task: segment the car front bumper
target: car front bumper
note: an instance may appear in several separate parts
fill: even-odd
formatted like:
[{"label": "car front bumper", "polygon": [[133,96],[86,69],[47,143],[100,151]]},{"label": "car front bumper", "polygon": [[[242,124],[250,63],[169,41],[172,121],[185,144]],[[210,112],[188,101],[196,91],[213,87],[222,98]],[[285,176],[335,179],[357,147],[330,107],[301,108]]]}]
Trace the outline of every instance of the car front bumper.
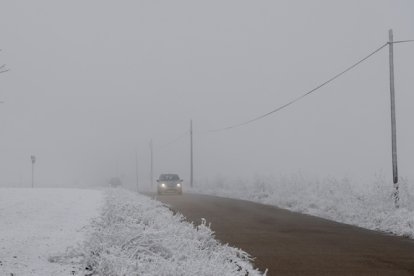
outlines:
[{"label": "car front bumper", "polygon": [[174,186],[171,185],[171,186],[166,185],[165,187],[161,186],[157,186],[159,187],[157,189],[159,194],[164,193],[182,193],[182,187],[177,187],[176,185]]}]

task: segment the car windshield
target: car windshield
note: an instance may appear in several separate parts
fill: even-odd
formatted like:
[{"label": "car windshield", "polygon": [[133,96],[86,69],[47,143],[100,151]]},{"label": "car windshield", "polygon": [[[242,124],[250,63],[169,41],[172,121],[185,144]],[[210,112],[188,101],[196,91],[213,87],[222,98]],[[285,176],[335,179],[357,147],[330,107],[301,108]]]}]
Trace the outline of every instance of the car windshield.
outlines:
[{"label": "car windshield", "polygon": [[159,179],[165,181],[175,180],[179,180],[179,176],[175,174],[162,174]]}]

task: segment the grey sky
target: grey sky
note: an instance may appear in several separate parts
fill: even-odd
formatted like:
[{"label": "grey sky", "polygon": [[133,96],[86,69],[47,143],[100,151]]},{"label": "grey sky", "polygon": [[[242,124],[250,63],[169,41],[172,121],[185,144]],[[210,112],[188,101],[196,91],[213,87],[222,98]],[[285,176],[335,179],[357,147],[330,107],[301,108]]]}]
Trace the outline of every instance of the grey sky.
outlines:
[{"label": "grey sky", "polygon": [[[86,184],[103,180],[114,175],[122,175],[126,180],[135,181],[135,151],[138,150],[141,181],[148,181],[149,139],[154,138],[156,174],[163,172],[179,172],[187,181],[189,173],[188,136],[166,147],[160,147],[188,130],[190,118],[194,120],[195,138],[196,179],[213,178],[217,175],[246,177],[255,174],[278,175],[301,171],[321,176],[341,176],[371,177],[380,171],[389,177],[391,168],[388,63],[388,49],[383,50],[358,68],[298,103],[279,113],[250,125],[222,133],[202,134],[204,130],[223,127],[250,119],[275,108],[321,83],[387,41],[388,29],[393,27],[395,39],[414,39],[414,2],[410,1],[45,1],[24,1],[2,0],[0,13],[0,63],[6,63],[11,71],[0,75],[0,99],[6,102],[0,105],[0,184],[5,185],[30,183],[30,154],[37,155],[36,180],[43,185]],[[413,179],[414,133],[412,126],[414,95],[414,43],[395,45],[398,140],[400,175]]]}]

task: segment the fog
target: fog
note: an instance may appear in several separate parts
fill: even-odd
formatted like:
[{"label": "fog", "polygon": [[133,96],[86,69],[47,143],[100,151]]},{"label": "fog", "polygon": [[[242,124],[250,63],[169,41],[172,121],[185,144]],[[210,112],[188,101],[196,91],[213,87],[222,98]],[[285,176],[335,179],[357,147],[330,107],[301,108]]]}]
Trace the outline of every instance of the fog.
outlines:
[{"label": "fog", "polygon": [[[4,63],[10,71],[0,74],[0,125],[0,186],[31,186],[31,155],[36,155],[35,186],[86,186],[105,185],[110,177],[119,176],[129,185],[135,185],[137,154],[139,182],[143,187],[149,187],[150,139],[154,146],[154,176],[164,172],[176,172],[188,183],[190,170],[189,127],[192,119],[194,130],[194,172],[195,182],[218,177],[245,178],[255,175],[277,175],[301,172],[322,177],[330,176],[363,179],[382,173],[391,180],[391,152],[388,47],[340,78],[284,110],[250,124],[222,132],[207,131],[243,122],[272,110],[301,95],[325,81],[382,45],[388,40],[388,29],[394,29],[394,40],[414,39],[414,3],[410,1],[127,1],[24,1],[2,0],[0,7],[0,65]],[[394,45],[399,175],[414,179],[414,131],[412,127],[414,95],[414,43]]]}]

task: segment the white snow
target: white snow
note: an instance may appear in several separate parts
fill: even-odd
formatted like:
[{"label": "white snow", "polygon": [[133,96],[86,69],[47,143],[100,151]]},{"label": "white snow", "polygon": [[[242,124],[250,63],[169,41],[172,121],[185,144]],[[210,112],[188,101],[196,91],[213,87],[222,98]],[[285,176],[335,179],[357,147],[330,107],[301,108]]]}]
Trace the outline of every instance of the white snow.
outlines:
[{"label": "white snow", "polygon": [[243,199],[265,204],[272,205],[298,212],[313,215],[340,222],[355,225],[369,229],[382,231],[406,237],[414,238],[414,183],[401,179],[400,184],[400,208],[396,209],[394,205],[392,181],[386,181],[384,176],[377,176],[375,180],[370,182],[360,182],[346,178],[338,180],[334,178],[318,179],[300,174],[284,177],[269,177],[257,176],[251,180],[228,180],[219,176],[215,181],[197,183],[192,192],[202,193],[226,197]]},{"label": "white snow", "polygon": [[[252,267],[249,255],[241,250],[225,245],[220,244],[214,237],[213,233],[205,223],[200,225],[196,226],[185,221],[183,215],[175,214],[160,202],[145,196],[120,189],[109,190],[109,192],[100,218],[94,221],[90,237],[83,245],[74,252],[70,252],[66,257],[66,261],[77,256],[83,256],[82,267],[87,268],[88,275],[116,276],[121,275],[245,275],[263,275]],[[66,256],[62,256],[63,261]]]},{"label": "white snow", "polygon": [[102,192],[94,190],[66,189],[26,189],[0,188],[0,275],[70,275],[74,269],[71,264],[61,264],[49,261],[55,255],[63,254],[67,248],[83,242],[85,231],[84,226],[89,224],[90,219],[99,214],[99,209],[103,200]]},{"label": "white snow", "polygon": [[0,192],[0,275],[55,275],[99,275],[103,276],[132,275],[247,275],[263,275],[258,271],[253,269],[250,256],[241,250],[220,243],[214,239],[214,234],[206,223],[196,226],[185,221],[182,215],[174,213],[161,203],[145,196],[119,189],[108,190],[106,200],[103,192],[95,190],[69,189],[22,189],[2,188]]}]

